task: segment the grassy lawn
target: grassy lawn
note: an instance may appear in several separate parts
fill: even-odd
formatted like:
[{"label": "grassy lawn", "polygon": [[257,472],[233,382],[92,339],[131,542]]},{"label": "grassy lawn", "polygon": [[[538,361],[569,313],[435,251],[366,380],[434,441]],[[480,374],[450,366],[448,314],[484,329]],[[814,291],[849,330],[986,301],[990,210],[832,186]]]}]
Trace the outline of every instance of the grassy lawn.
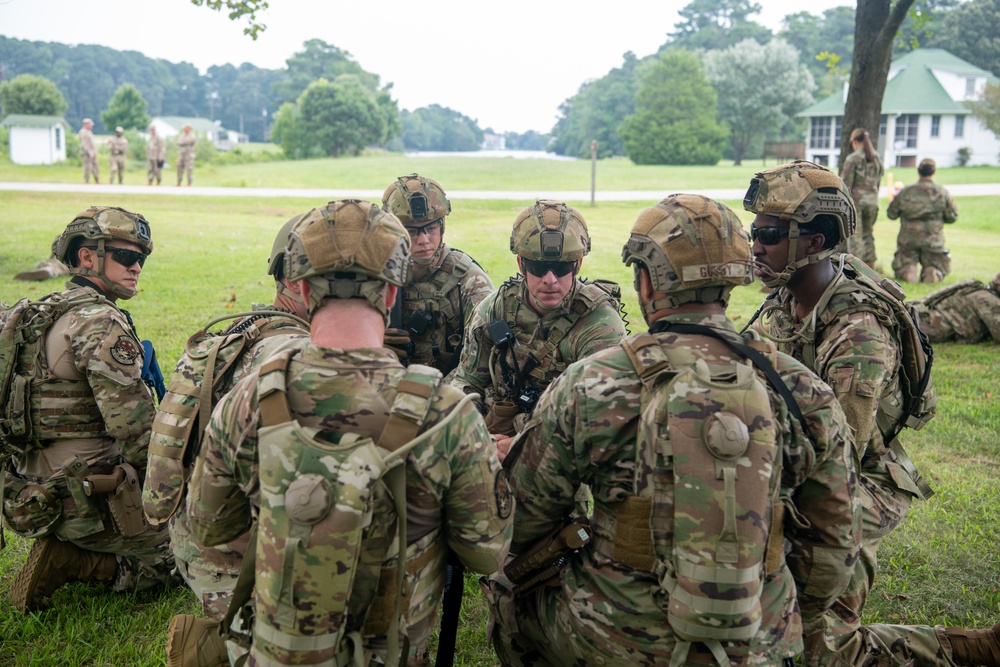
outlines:
[{"label": "grassy lawn", "polygon": [[[546,188],[537,195],[544,195],[546,191],[589,191],[591,186],[591,164],[589,160],[437,157],[415,158],[393,153],[381,153],[346,159],[320,159],[305,161],[281,161],[223,166],[198,163],[195,170],[195,184],[205,186],[345,189],[382,189],[400,175],[414,172],[431,175],[449,190],[508,190],[536,192],[541,182]],[[599,160],[597,165],[596,186],[599,191],[659,190],[666,194],[692,189],[745,188],[755,172],[777,163],[772,159],[766,166],[760,160],[747,160],[739,167],[726,160],[713,167],[636,166],[624,157]],[[6,155],[0,155],[0,181],[72,183],[82,182],[82,167],[69,163],[33,166],[12,165]],[[939,168],[936,180],[944,185],[1000,182],[1000,168],[996,167]],[[133,160],[128,163],[125,179],[127,183],[143,183],[145,178],[145,164]],[[917,180],[916,169],[889,169],[895,179],[908,183]],[[164,185],[175,183],[176,168],[164,168]],[[107,159],[101,155],[100,168],[105,179],[108,172]]]},{"label": "grassy lawn", "polygon": [[[921,432],[904,434],[909,453],[938,492],[930,501],[916,504],[903,527],[886,539],[881,550],[882,573],[865,615],[872,622],[992,625],[1000,616],[1000,414],[996,344],[973,346],[942,344],[936,348],[935,382],[939,398],[939,416]],[[285,220],[322,202],[298,199],[202,198],[123,195],[114,200],[93,195],[5,192],[0,195],[4,241],[0,248],[0,299],[11,303],[21,295],[39,296],[62,288],[62,280],[16,284],[10,277],[48,255],[51,239],[80,211],[95,203],[120,205],[143,213],[152,224],[155,249],[141,276],[139,296],[127,303],[142,336],[154,340],[165,372],[169,375],[188,335],[214,315],[248,310],[252,301],[270,301],[274,287],[264,271],[274,233]],[[0,665],[163,665],[166,627],[173,613],[195,610],[194,596],[183,590],[118,596],[80,583],[61,588],[51,611],[24,616],[11,609],[6,592],[27,551],[27,542],[7,533],[8,547],[0,556]],[[589,164],[583,162],[435,159],[420,161],[391,156],[301,164],[277,163],[197,170],[200,185],[252,185],[381,189],[399,175],[416,169],[437,178],[449,189],[529,189],[542,182],[549,190],[589,188]],[[519,209],[530,202],[460,201],[448,221],[446,240],[476,257],[497,285],[515,270],[508,248],[509,229]],[[969,278],[987,279],[1000,270],[1000,212],[991,198],[959,198],[960,219],[946,231],[955,266],[947,283]],[[620,263],[620,249],[642,203],[607,203],[591,209],[585,202],[570,202],[580,208],[592,228],[594,250],[585,262],[584,275],[618,280],[624,288],[633,333],[643,329],[631,284],[631,274]],[[657,189],[667,193],[690,187],[741,187],[760,163],[711,169],[639,168],[611,159],[599,165],[599,181],[605,189]],[[485,642],[485,607],[470,576],[456,663],[468,665],[496,664]],[[77,181],[80,172],[66,168],[16,170],[0,161],[0,180]],[[730,312],[739,323],[747,319],[763,297],[757,284],[736,291]],[[888,268],[898,227],[883,217],[875,227],[879,264]],[[1000,181],[1000,170],[942,170],[941,182],[948,184],[981,175],[984,181]],[[929,286],[907,286],[913,297],[931,292]]]}]

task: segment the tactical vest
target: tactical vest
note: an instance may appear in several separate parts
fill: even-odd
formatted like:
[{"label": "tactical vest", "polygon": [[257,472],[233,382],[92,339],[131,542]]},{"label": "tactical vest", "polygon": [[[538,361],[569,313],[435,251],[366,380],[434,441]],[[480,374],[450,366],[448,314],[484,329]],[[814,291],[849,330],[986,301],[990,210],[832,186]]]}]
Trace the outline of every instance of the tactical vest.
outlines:
[{"label": "tactical vest", "polygon": [[48,295],[34,302],[24,297],[13,306],[0,303],[0,460],[13,456],[21,457],[27,452],[44,446],[45,441],[64,438],[99,437],[106,436],[105,426],[89,383],[85,380],[65,380],[48,377],[44,348],[45,335],[51,325],[75,306],[105,302],[106,298],[87,288],[77,288]]},{"label": "tactical vest", "polygon": [[[412,365],[398,384],[388,419],[378,442],[352,433],[324,433],[302,426],[291,413],[286,396],[286,373],[294,350],[274,356],[261,368],[259,386],[261,425],[259,436],[260,513],[258,523],[255,594],[256,604],[252,656],[259,665],[320,664],[344,666],[362,661],[362,636],[374,634],[369,623],[387,615],[371,611],[391,603],[390,624],[384,631],[388,639],[387,666],[400,664],[399,630],[408,597],[403,577],[407,569],[405,457],[428,433],[419,436],[442,378],[438,370]],[[382,564],[395,557],[394,585],[383,588]]]},{"label": "tactical vest", "polygon": [[[543,390],[576,359],[565,359],[558,347],[575,325],[603,304],[609,303],[618,311],[621,306],[621,287],[612,281],[582,279],[576,289],[571,305],[548,323],[547,335],[535,337],[535,330],[527,331],[517,322],[522,311],[533,321],[541,319],[522,298],[524,288],[522,275],[507,279],[498,292],[491,313],[491,321],[506,320],[517,337],[517,345],[513,348],[517,358],[517,369],[531,368],[522,379],[525,385]],[[500,363],[498,354],[487,336],[485,343],[491,350],[490,358],[493,369],[493,377],[499,380],[504,377],[505,370]],[[506,387],[494,384],[493,389],[500,398],[508,398]]]},{"label": "tactical vest", "polygon": [[[892,396],[880,397],[876,414],[876,423],[886,449],[889,462],[902,468],[906,475],[893,474],[893,478],[899,487],[925,500],[933,495],[933,491],[915,468],[897,438],[903,428],[920,429],[936,415],[936,396],[932,381],[933,349],[920,328],[911,307],[903,302],[906,295],[896,282],[880,275],[855,256],[844,254],[840,260],[844,279],[826,293],[813,310],[824,328],[860,312],[872,313],[881,324],[894,333],[901,347],[901,360],[898,374],[899,390]],[[811,369],[816,369],[816,319],[810,318],[800,331],[803,363]],[[833,298],[850,294],[849,298]]]},{"label": "tactical vest", "polygon": [[[780,568],[782,547],[779,505],[781,458],[770,394],[751,363],[713,365],[693,355],[688,347],[665,347],[651,334],[641,334],[620,342],[642,383],[633,495],[618,503],[595,507],[595,534],[613,537],[595,540],[594,549],[635,568],[651,572],[660,580],[660,591],[653,593],[678,641],[670,664],[683,666],[692,643],[703,643],[724,667],[730,664],[721,642],[752,640],[759,630],[762,616],[761,595],[765,575]],[[773,346],[766,350],[774,357]]]},{"label": "tactical vest", "polygon": [[247,317],[220,333],[211,333],[205,328],[192,335],[185,344],[185,357],[179,361],[167,391],[157,410],[150,438],[147,473],[143,491],[143,508],[148,521],[155,526],[170,520],[185,498],[186,484],[191,474],[203,431],[207,426],[215,403],[232,384],[233,375],[244,354],[259,341],[289,332],[278,325],[301,320],[281,311],[263,310],[250,313],[233,314],[230,318]]},{"label": "tactical vest", "polygon": [[[458,334],[459,344],[464,331],[464,314],[462,310],[461,281],[475,262],[470,256],[451,248],[440,265],[421,282],[411,281],[403,289],[404,329],[408,326],[415,313],[422,310],[430,319],[429,325],[422,336],[411,336],[414,348],[410,361],[414,363],[434,365],[442,352],[451,353],[459,346],[451,337]],[[459,306],[457,310],[448,295],[457,288]]]}]

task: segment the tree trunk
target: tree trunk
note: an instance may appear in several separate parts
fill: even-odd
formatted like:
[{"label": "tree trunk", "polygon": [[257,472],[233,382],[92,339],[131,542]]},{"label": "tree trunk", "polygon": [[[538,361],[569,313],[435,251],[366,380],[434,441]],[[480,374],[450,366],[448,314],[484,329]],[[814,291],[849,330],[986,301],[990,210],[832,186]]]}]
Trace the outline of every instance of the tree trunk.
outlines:
[{"label": "tree trunk", "polygon": [[843,121],[838,166],[842,164],[851,151],[850,135],[854,128],[861,127],[867,129],[874,145],[878,147],[881,107],[891,63],[892,47],[896,35],[914,0],[857,0],[856,22],[852,68]]}]

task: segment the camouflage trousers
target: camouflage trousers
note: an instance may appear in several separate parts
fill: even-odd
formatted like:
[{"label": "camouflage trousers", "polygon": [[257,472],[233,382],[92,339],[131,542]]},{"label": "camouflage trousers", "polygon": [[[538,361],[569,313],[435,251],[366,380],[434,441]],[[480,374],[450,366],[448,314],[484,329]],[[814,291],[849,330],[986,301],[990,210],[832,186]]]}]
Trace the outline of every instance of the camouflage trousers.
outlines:
[{"label": "camouflage trousers", "polygon": [[161,183],[162,175],[162,169],[158,160],[152,159],[147,159],[147,175],[148,183],[151,184],[155,181],[158,186]]},{"label": "camouflage trousers", "polygon": [[[614,617],[595,611],[612,597],[617,599],[620,589],[593,591],[574,589],[576,593],[567,593],[577,582],[571,577],[557,585],[545,585],[525,595],[513,595],[511,582],[501,575],[480,578],[480,583],[490,607],[487,635],[503,667],[550,667],[599,665],[603,667],[661,666],[670,664],[671,651],[678,644],[667,627],[665,615],[657,628],[650,627],[648,614],[640,621],[630,621],[630,616],[643,617],[642,613],[630,613],[631,606],[627,598],[616,603],[618,610]],[[732,665],[753,665],[757,667],[779,667],[790,663],[791,658],[774,656],[782,649],[772,652],[760,652],[742,661],[733,660]],[[683,665],[719,665],[710,650],[701,643],[692,643]],[[788,657],[798,653],[802,644],[796,640],[794,648],[785,652]],[[651,600],[650,588],[644,588],[639,597]],[[613,623],[619,625],[615,634],[608,633],[608,627]],[[787,607],[792,608],[795,600],[789,599]],[[655,586],[655,579],[648,583]]]},{"label": "camouflage trousers", "polygon": [[123,181],[123,175],[124,175],[126,159],[124,155],[110,157],[110,175],[109,182],[113,184],[117,175],[118,182],[120,185]]},{"label": "camouflage trousers", "polygon": [[85,183],[89,183],[91,175],[93,175],[95,183],[99,183],[99,168],[96,155],[92,157],[85,155],[82,156]]},{"label": "camouflage trousers", "polygon": [[[126,537],[110,528],[90,535],[80,536],[73,533],[70,523],[62,523],[52,532],[55,536],[88,551],[114,554],[118,562],[118,570],[111,588],[116,591],[140,591],[173,583],[174,560],[169,548],[169,535],[165,529],[148,526],[138,535]],[[111,525],[110,516],[104,524]]]},{"label": "camouflage trousers", "polygon": [[220,622],[227,612],[238,577],[240,567],[249,542],[249,532],[220,547],[208,547],[201,544],[192,533],[186,512],[179,512],[171,518],[169,525],[170,537],[178,572],[201,603],[203,616]]},{"label": "camouflage trousers", "polygon": [[878,212],[877,202],[873,203],[859,202],[857,206],[859,221],[859,227],[852,236],[848,237],[848,252],[863,260],[866,264],[874,268],[876,260],[876,255],[873,231]]},{"label": "camouflage trousers", "polygon": [[185,171],[187,176],[187,183],[190,187],[193,181],[193,174],[195,157],[193,152],[189,153],[182,152],[178,155],[177,168],[177,185],[181,185]]},{"label": "camouflage trousers", "polygon": [[861,625],[860,617],[877,572],[877,548],[882,539],[901,523],[910,506],[913,496],[897,487],[889,474],[881,468],[862,471],[859,488],[862,505],[863,544],[849,587],[822,619],[823,627],[806,638],[805,660],[809,667],[909,667],[917,665],[954,665],[950,658],[950,644],[944,636],[943,628],[881,624]]},{"label": "camouflage trousers", "polygon": [[951,263],[949,252],[944,246],[943,222],[937,221],[907,221],[902,223],[897,240],[897,247],[892,264],[893,271],[897,280],[910,283],[923,282],[937,282],[950,273]]}]

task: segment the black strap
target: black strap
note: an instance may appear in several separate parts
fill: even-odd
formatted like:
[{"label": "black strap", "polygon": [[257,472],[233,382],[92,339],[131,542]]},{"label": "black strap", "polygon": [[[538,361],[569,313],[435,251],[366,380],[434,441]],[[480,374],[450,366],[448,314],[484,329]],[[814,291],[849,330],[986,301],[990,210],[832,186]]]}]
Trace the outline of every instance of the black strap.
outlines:
[{"label": "black strap", "polygon": [[453,553],[449,551],[445,585],[442,604],[441,625],[435,663],[435,667],[452,667],[455,655],[457,632],[464,589],[464,579],[465,567]]},{"label": "black strap", "polygon": [[811,438],[811,434],[804,416],[791,392],[780,376],[764,355],[751,347],[707,326],[687,323],[674,323],[659,319],[650,329],[650,333],[658,333],[665,332],[692,335],[703,335],[719,340],[738,352],[751,361],[765,376],[770,384],[782,397],[791,413],[799,422],[806,436]]}]

